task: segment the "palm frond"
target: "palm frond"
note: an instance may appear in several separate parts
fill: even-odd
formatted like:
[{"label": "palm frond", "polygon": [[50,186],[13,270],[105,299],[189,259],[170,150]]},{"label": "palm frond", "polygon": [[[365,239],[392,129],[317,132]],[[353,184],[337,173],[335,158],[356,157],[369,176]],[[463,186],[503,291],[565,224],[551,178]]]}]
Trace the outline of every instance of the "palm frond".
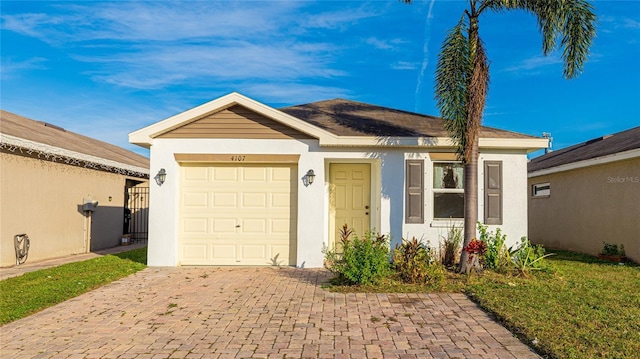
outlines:
[{"label": "palm frond", "polygon": [[454,141],[459,158],[463,160],[466,143],[466,136],[468,89],[468,84],[471,74],[469,42],[465,35],[466,27],[463,16],[455,27],[451,29],[444,40],[438,58],[435,87],[435,96],[441,116],[445,121],[445,127]]},{"label": "palm frond", "polygon": [[486,0],[482,5],[494,11],[501,11],[515,9],[524,10],[536,16],[543,41],[542,49],[545,56],[557,49],[561,49],[564,64],[563,75],[568,79],[578,76],[582,71],[589,54],[589,50],[595,36],[596,17],[593,6],[586,0]]}]

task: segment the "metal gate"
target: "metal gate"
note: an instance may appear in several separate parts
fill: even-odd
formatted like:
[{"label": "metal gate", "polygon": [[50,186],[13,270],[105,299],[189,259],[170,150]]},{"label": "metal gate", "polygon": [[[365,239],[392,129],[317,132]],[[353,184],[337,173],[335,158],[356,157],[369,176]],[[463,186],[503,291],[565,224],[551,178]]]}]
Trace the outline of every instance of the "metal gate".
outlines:
[{"label": "metal gate", "polygon": [[123,234],[130,234],[131,242],[134,243],[146,243],[148,239],[148,228],[149,198],[149,187],[125,187],[125,202],[124,217]]}]

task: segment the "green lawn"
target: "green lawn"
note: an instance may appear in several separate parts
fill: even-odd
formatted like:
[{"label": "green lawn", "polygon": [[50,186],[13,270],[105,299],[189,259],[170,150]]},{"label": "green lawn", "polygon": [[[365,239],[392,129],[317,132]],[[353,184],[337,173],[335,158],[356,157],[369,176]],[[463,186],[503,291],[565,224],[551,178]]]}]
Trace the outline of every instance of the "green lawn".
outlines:
[{"label": "green lawn", "polygon": [[529,278],[506,276],[487,271],[483,275],[466,276],[448,273],[445,284],[421,286],[402,284],[392,279],[386,279],[377,285],[359,286],[331,286],[331,290],[342,292],[394,292],[462,291],[493,315],[526,343],[543,355],[553,358],[639,358],[640,348],[640,266],[629,264],[623,266],[601,261],[594,257],[566,252],[557,252],[555,256],[548,257],[553,273],[540,273]]},{"label": "green lawn", "polygon": [[0,325],[22,318],[111,282],[127,276],[146,267],[146,247],[114,255],[109,255],[79,262],[65,264],[57,267],[26,273],[21,276],[0,281]]}]

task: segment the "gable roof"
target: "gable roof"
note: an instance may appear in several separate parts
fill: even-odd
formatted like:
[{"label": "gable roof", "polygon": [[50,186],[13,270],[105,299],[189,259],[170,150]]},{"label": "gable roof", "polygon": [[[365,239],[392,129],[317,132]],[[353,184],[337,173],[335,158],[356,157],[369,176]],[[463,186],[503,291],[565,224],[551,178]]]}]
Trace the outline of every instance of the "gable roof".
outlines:
[{"label": "gable roof", "polygon": [[0,110],[0,146],[4,151],[28,153],[35,153],[40,158],[48,158],[52,155],[84,162],[84,167],[107,170],[113,166],[112,172],[122,173],[138,177],[148,177],[149,171],[149,159],[145,157],[117,146],[72,132],[51,124],[30,119],[4,110]]},{"label": "gable roof", "polygon": [[602,136],[588,141],[555,151],[546,154],[531,160],[528,164],[528,173],[550,169],[554,169],[580,162],[592,160],[591,165],[595,159],[603,159],[599,162],[607,162],[615,156],[617,159],[621,159],[640,156],[640,126],[611,135]]},{"label": "gable roof", "polygon": [[[282,108],[278,110],[234,92],[136,131],[129,134],[129,142],[149,148],[154,139],[177,128],[198,120],[213,113],[238,105],[242,106],[312,137],[318,139],[320,146],[400,147],[453,148],[453,143],[443,126],[443,121],[435,117],[351,101],[338,99]],[[515,149],[531,151],[547,147],[547,140],[512,132],[483,127],[481,131],[480,148],[489,148]]]}]

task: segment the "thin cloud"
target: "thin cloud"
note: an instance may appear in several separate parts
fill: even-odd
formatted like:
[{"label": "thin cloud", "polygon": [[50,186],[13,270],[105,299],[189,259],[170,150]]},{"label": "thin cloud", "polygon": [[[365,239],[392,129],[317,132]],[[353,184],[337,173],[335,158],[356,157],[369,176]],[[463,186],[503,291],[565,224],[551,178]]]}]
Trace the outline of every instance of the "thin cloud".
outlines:
[{"label": "thin cloud", "polygon": [[370,37],[365,40],[365,43],[374,47],[378,49],[385,50],[392,50],[397,48],[401,45],[406,43],[406,41],[401,39],[383,40],[374,37]]},{"label": "thin cloud", "polygon": [[379,9],[371,9],[361,6],[361,7],[347,11],[343,9],[331,12],[325,12],[317,14],[308,14],[302,17],[299,25],[304,28],[331,29],[339,29],[343,30],[348,27],[361,20],[368,18],[379,16],[385,14]]},{"label": "thin cloud", "polygon": [[506,72],[522,74],[523,73],[532,73],[545,67],[558,64],[562,64],[562,60],[559,56],[555,55],[544,56],[540,55],[536,55],[536,56],[526,59],[515,65],[504,68],[502,71]]},{"label": "thin cloud", "polygon": [[415,62],[398,61],[390,65],[391,68],[395,70],[414,70],[418,68],[419,68],[420,64]]},{"label": "thin cloud", "polygon": [[19,74],[24,71],[35,70],[41,70],[46,69],[45,63],[47,59],[40,57],[36,57],[28,59],[21,61],[16,61],[9,58],[3,57],[2,61],[2,65],[0,67],[0,74],[5,80],[9,78],[13,78],[20,75]]},{"label": "thin cloud", "polygon": [[317,45],[313,47],[303,46],[303,52],[296,48],[296,44],[260,45],[244,42],[233,42],[221,45],[178,45],[139,49],[135,52],[104,56],[74,56],[75,60],[90,63],[102,63],[101,69],[89,74],[96,80],[127,87],[142,89],[154,89],[186,82],[195,87],[200,83],[205,86],[214,78],[218,81],[245,80],[249,79],[272,80],[280,79],[286,81],[303,78],[328,78],[345,75],[341,71],[332,69],[327,58],[332,49],[330,45],[325,46]]}]

